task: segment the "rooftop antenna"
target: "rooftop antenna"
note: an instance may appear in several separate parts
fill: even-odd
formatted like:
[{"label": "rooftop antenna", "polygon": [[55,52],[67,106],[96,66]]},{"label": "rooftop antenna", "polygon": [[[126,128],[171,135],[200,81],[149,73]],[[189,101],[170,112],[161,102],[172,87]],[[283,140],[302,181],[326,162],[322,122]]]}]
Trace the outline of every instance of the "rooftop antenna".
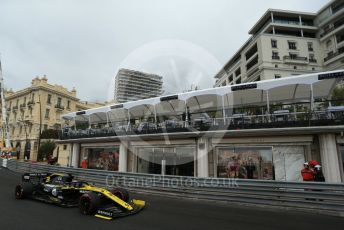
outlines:
[{"label": "rooftop antenna", "polygon": [[5,146],[7,148],[11,148],[9,130],[9,128],[7,120],[7,113],[5,97],[4,92],[4,81],[2,73],[1,61],[1,57],[0,60],[0,94],[1,100],[2,118],[2,127],[4,136]]}]

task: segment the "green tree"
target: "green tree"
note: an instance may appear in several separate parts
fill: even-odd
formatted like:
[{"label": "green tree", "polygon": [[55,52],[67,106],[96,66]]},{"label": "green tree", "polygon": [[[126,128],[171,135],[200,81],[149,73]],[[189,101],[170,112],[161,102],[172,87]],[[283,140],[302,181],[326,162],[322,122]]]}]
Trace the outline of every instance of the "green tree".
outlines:
[{"label": "green tree", "polygon": [[332,105],[337,106],[339,106],[344,105],[344,88],[342,85],[337,87],[333,90],[332,95]]},{"label": "green tree", "polygon": [[44,142],[40,145],[40,147],[38,151],[38,161],[42,161],[45,157],[47,159],[48,156],[53,154],[54,148],[55,150],[56,144],[52,141],[49,140]]},{"label": "green tree", "polygon": [[58,131],[53,129],[46,129],[48,130],[44,130],[41,135],[41,139],[57,139],[59,138],[58,133]]}]

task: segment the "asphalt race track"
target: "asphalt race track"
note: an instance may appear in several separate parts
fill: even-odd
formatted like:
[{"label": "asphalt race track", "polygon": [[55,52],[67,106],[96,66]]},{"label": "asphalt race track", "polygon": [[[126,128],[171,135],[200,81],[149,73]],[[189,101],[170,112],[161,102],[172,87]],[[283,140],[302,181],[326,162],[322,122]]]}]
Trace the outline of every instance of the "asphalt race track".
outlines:
[{"label": "asphalt race track", "polygon": [[82,216],[77,208],[63,208],[35,201],[27,200],[16,200],[14,197],[14,187],[20,180],[20,175],[11,172],[6,169],[0,168],[0,229],[5,230],[19,229],[22,230],[49,230],[74,229],[78,230],[91,229],[118,229],[145,230],[194,229],[198,230],[205,229],[213,230],[224,229],[228,230],[245,229],[283,230],[310,229],[314,230],[318,229],[325,230],[344,229],[344,218],[328,216],[316,214],[272,209],[267,209],[235,206],[228,204],[215,203],[193,200],[184,200],[142,195],[134,195],[136,197],[147,201],[147,208],[136,215],[131,216],[110,221],[102,220],[92,216]]}]

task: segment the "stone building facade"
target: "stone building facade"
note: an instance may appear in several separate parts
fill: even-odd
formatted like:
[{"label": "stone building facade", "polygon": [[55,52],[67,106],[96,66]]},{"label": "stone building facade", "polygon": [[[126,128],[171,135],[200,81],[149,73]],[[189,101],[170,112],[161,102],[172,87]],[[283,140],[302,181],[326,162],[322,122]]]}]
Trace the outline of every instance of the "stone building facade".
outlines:
[{"label": "stone building facade", "polygon": [[288,11],[284,10],[268,9],[264,15],[258,20],[249,32],[251,36],[230,59],[220,71],[215,76],[216,81],[215,87],[265,80],[310,73],[340,69],[344,69],[344,2],[340,0],[333,0],[316,13]]},{"label": "stone building facade", "polygon": [[19,153],[19,158],[24,159],[26,157],[32,160],[36,160],[39,141],[39,133],[49,129],[60,130],[63,123],[61,115],[67,112],[79,111],[104,105],[99,103],[82,102],[76,97],[77,93],[75,89],[70,90],[60,85],[55,85],[49,84],[46,76],[41,77],[37,77],[33,79],[30,86],[21,90],[15,91],[9,90],[5,92],[6,102],[6,106],[8,113],[8,121],[10,132],[10,139],[12,147]]}]

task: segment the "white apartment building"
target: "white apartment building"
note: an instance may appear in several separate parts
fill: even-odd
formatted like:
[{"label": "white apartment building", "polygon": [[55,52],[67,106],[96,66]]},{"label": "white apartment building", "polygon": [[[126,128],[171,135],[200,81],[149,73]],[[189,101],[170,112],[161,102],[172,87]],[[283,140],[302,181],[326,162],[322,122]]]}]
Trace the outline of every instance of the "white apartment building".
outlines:
[{"label": "white apartment building", "polygon": [[115,101],[121,103],[131,101],[135,101],[141,99],[143,99],[160,96],[162,93],[162,86],[163,82],[161,76],[154,74],[143,73],[143,72],[126,69],[120,69],[116,75],[115,84]]},{"label": "white apartment building", "polygon": [[303,74],[344,68],[344,0],[333,0],[316,13],[298,12],[281,10],[269,9],[265,13],[251,29],[249,33],[251,36],[248,40],[234,55],[215,76],[216,81],[215,87],[284,77]]}]

